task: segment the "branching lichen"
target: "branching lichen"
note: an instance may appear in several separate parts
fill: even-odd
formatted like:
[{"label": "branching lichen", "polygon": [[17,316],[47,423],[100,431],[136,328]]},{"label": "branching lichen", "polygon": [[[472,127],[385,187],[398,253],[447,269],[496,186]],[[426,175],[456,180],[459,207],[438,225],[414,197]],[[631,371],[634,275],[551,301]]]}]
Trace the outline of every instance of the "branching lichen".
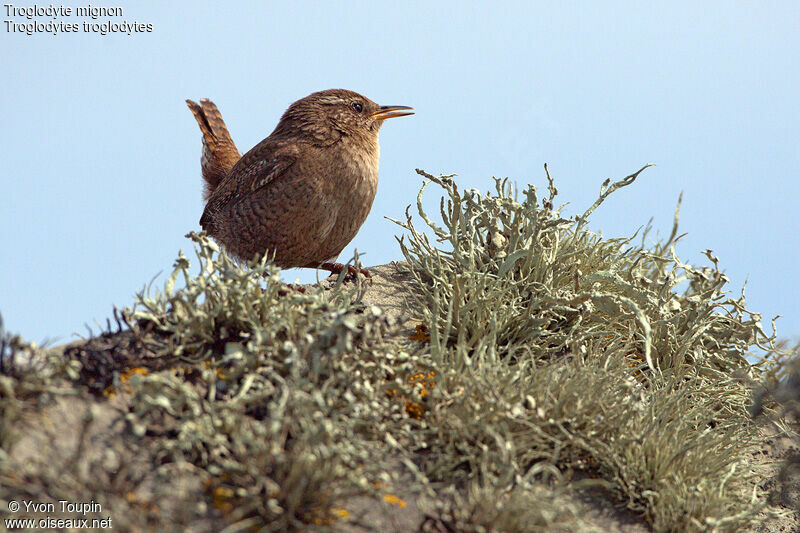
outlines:
[{"label": "branching lichen", "polygon": [[[678,236],[678,209],[669,239],[646,246],[647,227],[638,246],[631,238],[606,240],[586,229],[589,216],[613,190],[632,184],[646,166],[622,180],[603,184],[599,198],[584,214],[567,220],[553,207],[557,191],[548,172],[548,196],[540,201],[535,186],[525,188],[521,202],[508,180],[496,180],[492,194],[460,190],[450,176],[434,176],[418,170],[425,179],[416,207],[428,231],[417,230],[408,209],[401,225],[408,233],[398,239],[414,282],[409,310],[430,329],[430,355],[435,362],[437,385],[428,397],[427,453],[419,462],[423,473],[439,482],[480,479],[486,475],[508,480],[504,491],[542,463],[561,469],[579,469],[604,483],[629,508],[643,514],[657,531],[738,531],[754,521],[766,498],[754,488],[762,472],[747,453],[763,439],[747,413],[752,391],[744,380],[760,376],[760,369],[747,362],[752,350],[773,344],[774,336],[763,332],[758,315],[746,309],[743,296],[733,299],[724,291],[727,280],[710,251],[706,252],[714,268],[692,266],[679,261],[674,249]],[[432,183],[445,192],[440,204],[440,223],[422,209],[422,192]]]},{"label": "branching lichen", "polygon": [[[767,445],[749,413],[754,381],[769,373],[775,400],[796,397],[796,375],[769,362],[749,364],[753,351],[778,349],[742,296],[733,298],[712,251],[705,251],[711,266],[694,267],[677,258],[678,210],[668,239],[648,244],[649,228],[629,238],[605,239],[587,229],[590,216],[613,191],[632,184],[646,167],[617,182],[604,182],[597,201],[581,215],[566,219],[554,205],[558,191],[548,172],[545,197],[528,185],[519,196],[509,180],[496,180],[493,193],[460,190],[452,178],[418,171],[426,180],[417,199],[417,211],[427,229],[420,230],[407,209],[399,244],[406,261],[397,267],[412,280],[402,287],[417,333],[399,330],[378,307],[363,304],[364,286],[338,282],[332,287],[286,288],[268,258],[245,266],[232,260],[203,234],[190,234],[198,257],[195,269],[181,252],[162,289],[143,288],[132,307],[114,313],[117,329],[51,353],[0,332],[0,501],[23,497],[41,501],[99,496],[121,529],[293,531],[343,529],[357,519],[359,500],[410,513],[413,498],[423,528],[446,531],[597,531],[575,493],[590,485],[648,522],[655,531],[743,531],[771,513],[762,484],[769,474],[750,452]],[[443,190],[439,221],[423,210],[422,192],[432,184]],[[43,452],[35,461],[17,444],[22,435]],[[82,413],[78,429],[57,418],[72,409]],[[34,431],[46,426],[56,428],[47,440]],[[47,422],[25,425],[23,420],[38,416]],[[776,411],[765,393],[763,409]],[[71,436],[75,450],[62,451]]]}]

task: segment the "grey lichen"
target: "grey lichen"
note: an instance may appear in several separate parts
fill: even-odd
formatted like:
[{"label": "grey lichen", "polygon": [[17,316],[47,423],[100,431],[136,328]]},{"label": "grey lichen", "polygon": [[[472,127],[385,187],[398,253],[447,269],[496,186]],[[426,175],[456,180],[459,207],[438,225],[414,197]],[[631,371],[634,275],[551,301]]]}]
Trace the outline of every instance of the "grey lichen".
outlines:
[{"label": "grey lichen", "polygon": [[[461,191],[451,177],[418,172],[426,179],[416,203],[424,232],[407,210],[399,243],[406,260],[397,267],[412,281],[401,286],[417,331],[410,339],[380,308],[363,303],[365,291],[381,288],[338,281],[331,287],[309,286],[302,292],[284,286],[269,258],[245,266],[231,259],[203,234],[190,234],[198,257],[194,267],[181,252],[162,289],[143,288],[132,307],[115,313],[117,329],[68,347],[58,357],[4,334],[0,355],[0,498],[58,499],[72,492],[103,497],[122,528],[273,531],[351,529],[376,505],[402,513],[417,513],[421,531],[598,531],[575,495],[591,486],[639,517],[654,531],[743,531],[776,512],[766,504],[767,460],[754,460],[751,451],[767,446],[749,411],[755,381],[769,372],[781,379],[772,361],[749,362],[757,350],[775,351],[774,335],[764,333],[759,316],[726,292],[727,280],[709,250],[710,267],[694,267],[678,259],[678,210],[668,239],[648,243],[649,228],[629,238],[607,239],[588,230],[589,217],[610,193],[633,183],[646,167],[616,183],[604,182],[598,200],[580,216],[566,219],[555,205],[557,190],[548,172],[547,195],[528,185],[520,197],[508,180],[495,180],[494,192]],[[89,405],[74,454],[60,458],[66,467],[53,468],[62,438],[59,434],[47,446],[48,461],[29,461],[18,445],[24,417],[36,416],[67,391]],[[103,428],[102,453],[90,454],[91,419],[98,408],[110,421]],[[439,222],[423,210],[422,193],[431,184],[442,189]],[[19,365],[22,356],[37,364]]]}]

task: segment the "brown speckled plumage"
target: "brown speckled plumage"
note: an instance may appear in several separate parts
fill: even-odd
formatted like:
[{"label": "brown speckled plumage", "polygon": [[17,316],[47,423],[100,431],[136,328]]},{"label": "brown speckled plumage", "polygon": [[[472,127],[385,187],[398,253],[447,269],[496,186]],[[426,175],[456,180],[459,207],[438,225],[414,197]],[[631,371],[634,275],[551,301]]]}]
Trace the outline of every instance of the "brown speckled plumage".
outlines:
[{"label": "brown speckled plumage", "polygon": [[241,157],[215,105],[207,99],[198,104],[187,100],[203,134],[202,174],[205,182],[204,200],[208,201],[199,224],[230,253],[244,261],[274,253],[275,264],[284,268],[299,267],[322,268],[339,273],[344,266],[332,262],[355,236],[370,211],[377,189],[379,152],[378,133],[384,119],[411,114],[405,106],[381,106],[353,91],[335,89],[314,93],[292,104],[283,115],[273,133]]}]

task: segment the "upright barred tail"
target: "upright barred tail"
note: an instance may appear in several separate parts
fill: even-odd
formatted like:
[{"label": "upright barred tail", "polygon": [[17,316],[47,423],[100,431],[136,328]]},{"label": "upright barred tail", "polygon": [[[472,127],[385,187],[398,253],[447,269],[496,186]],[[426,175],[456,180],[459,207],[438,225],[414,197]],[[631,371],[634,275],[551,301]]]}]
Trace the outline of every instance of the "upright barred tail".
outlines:
[{"label": "upright barred tail", "polygon": [[203,151],[201,159],[202,174],[205,184],[203,192],[203,198],[206,202],[222,180],[241,156],[235,145],[216,105],[208,99],[201,99],[199,104],[190,100],[186,100],[187,105],[192,112],[201,130],[203,138]]}]

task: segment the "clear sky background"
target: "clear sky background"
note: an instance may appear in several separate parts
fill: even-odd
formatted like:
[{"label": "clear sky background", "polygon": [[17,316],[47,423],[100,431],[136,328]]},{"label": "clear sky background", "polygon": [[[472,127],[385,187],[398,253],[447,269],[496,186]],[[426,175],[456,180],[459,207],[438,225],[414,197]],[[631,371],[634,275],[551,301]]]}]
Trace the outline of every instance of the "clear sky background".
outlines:
[{"label": "clear sky background", "polygon": [[[730,290],[736,296],[747,279],[748,305],[763,314],[765,327],[776,314],[781,338],[800,335],[798,207],[800,203],[800,3],[686,2],[579,2],[403,2],[134,2],[116,1],[125,14],[110,21],[151,23],[151,34],[19,34],[0,27],[0,309],[7,329],[31,340],[65,342],[111,314],[113,306],[130,306],[135,293],[161,271],[160,286],[180,248],[193,258],[186,232],[197,230],[201,213],[200,132],[183,99],[209,97],[217,103],[242,153],[269,134],[288,104],[314,91],[340,87],[355,90],[380,103],[413,106],[418,114],[387,122],[382,130],[380,185],[370,217],[340,259],[348,260],[357,247],[366,266],[402,258],[393,236],[402,230],[382,217],[401,218],[406,204],[413,204],[421,181],[413,169],[459,174],[459,185],[487,191],[494,175],[547,188],[542,166],[547,161],[569,215],[581,213],[595,200],[604,178],[619,179],[648,163],[657,163],[632,186],[615,193],[594,215],[590,227],[609,237],[630,235],[652,218],[662,237],[669,234],[677,198],[683,190],[681,259],[697,264],[709,264],[700,251],[712,248],[731,281]],[[290,270],[284,279],[312,282],[314,271]],[[26,22],[25,18],[9,16],[3,7],[3,21]],[[55,21],[84,23],[75,16]]]}]

